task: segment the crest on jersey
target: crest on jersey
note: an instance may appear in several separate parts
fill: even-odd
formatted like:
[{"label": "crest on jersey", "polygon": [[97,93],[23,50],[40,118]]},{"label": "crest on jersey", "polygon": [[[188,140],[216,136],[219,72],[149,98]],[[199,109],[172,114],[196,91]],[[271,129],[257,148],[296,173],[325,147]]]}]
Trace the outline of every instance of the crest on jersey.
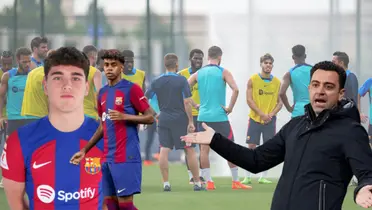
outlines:
[{"label": "crest on jersey", "polygon": [[89,158],[85,158],[85,171],[89,174],[94,175],[100,172],[101,171],[101,167],[100,158],[90,157]]},{"label": "crest on jersey", "polygon": [[116,105],[121,105],[123,101],[123,97],[116,97],[115,102]]}]

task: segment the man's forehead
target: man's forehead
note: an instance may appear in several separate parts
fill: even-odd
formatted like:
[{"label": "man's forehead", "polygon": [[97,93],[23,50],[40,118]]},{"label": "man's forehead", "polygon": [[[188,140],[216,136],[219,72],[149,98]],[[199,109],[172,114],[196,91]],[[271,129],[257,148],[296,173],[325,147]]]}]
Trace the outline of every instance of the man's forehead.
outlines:
[{"label": "man's forehead", "polygon": [[317,81],[323,83],[337,83],[339,78],[337,72],[333,71],[328,71],[320,69],[319,69],[314,72],[314,73],[311,80],[313,81]]},{"label": "man's forehead", "polygon": [[59,66],[54,66],[50,69],[49,74],[52,74],[58,72],[59,74],[68,75],[76,74],[76,73],[80,74],[84,74],[84,70],[82,68],[74,66],[68,65],[69,66],[63,65],[57,65]]},{"label": "man's forehead", "polygon": [[1,61],[7,63],[11,63],[13,59],[11,58],[13,57],[1,57]]},{"label": "man's forehead", "polygon": [[114,62],[120,63],[118,60],[114,59],[104,59],[104,62],[107,63],[116,63]]}]

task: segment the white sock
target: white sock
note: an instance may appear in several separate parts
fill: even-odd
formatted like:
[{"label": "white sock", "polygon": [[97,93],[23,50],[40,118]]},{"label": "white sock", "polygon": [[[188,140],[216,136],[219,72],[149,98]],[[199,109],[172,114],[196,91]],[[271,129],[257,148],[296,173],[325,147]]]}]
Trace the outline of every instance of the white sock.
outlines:
[{"label": "white sock", "polygon": [[245,173],[246,177],[251,178],[251,173],[249,171],[245,171]]},{"label": "white sock", "polygon": [[239,181],[238,171],[238,167],[233,167],[235,168],[230,168],[232,176],[232,181]]},{"label": "white sock", "polygon": [[192,172],[189,170],[188,171],[189,180],[191,180],[191,178],[193,178]]},{"label": "white sock", "polygon": [[170,183],[168,182],[164,182],[163,186],[166,187],[166,186],[170,186]]},{"label": "white sock", "polygon": [[199,182],[195,182],[193,183],[199,187],[201,187],[201,182],[200,181]]},{"label": "white sock", "polygon": [[260,178],[266,178],[268,173],[268,171],[264,171],[263,173],[262,171]]},{"label": "white sock", "polygon": [[210,168],[206,168],[204,169],[205,177],[206,181],[210,181],[213,182],[212,177],[211,179]]}]

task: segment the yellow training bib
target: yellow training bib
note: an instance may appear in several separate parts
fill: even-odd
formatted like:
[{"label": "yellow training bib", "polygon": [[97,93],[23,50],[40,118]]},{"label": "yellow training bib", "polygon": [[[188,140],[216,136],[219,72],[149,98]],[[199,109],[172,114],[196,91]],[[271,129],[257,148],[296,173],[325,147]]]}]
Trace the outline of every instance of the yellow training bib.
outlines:
[{"label": "yellow training bib", "polygon": [[47,97],[44,92],[43,86],[44,72],[44,67],[40,66],[30,71],[27,77],[22,104],[22,108],[21,113],[22,116],[32,116],[42,118],[48,114],[48,101]]},{"label": "yellow training bib", "polygon": [[[258,108],[259,109],[264,113],[267,114],[271,113],[275,108],[277,104],[278,96],[279,98],[280,81],[277,77],[271,76],[273,77],[269,80],[264,80],[259,74],[255,74],[250,78],[252,83],[252,92],[253,100]],[[255,121],[261,123],[265,123],[261,119],[259,115],[251,109],[250,112],[249,117]]]},{"label": "yellow training bib", "polygon": [[135,74],[131,75],[124,75],[126,74],[122,73],[122,79],[125,79],[140,86],[142,89],[145,77],[145,73],[144,71],[139,69],[133,68],[133,73]]},{"label": "yellow training bib", "polygon": [[[198,89],[198,84],[196,83],[192,88],[191,86],[192,99],[196,104],[200,104],[200,99]],[[187,79],[189,79],[191,75],[192,71],[191,68],[186,68],[178,72],[178,74],[183,76]],[[192,110],[192,115],[194,116],[198,116],[198,110],[193,107]]]},{"label": "yellow training bib", "polygon": [[88,116],[97,120],[98,120],[98,114],[96,106],[97,101],[96,96],[97,90],[95,89],[94,78],[95,73],[98,71],[95,67],[91,66],[90,66],[88,78],[89,87],[89,91],[87,96],[85,96],[84,101],[84,114]]}]

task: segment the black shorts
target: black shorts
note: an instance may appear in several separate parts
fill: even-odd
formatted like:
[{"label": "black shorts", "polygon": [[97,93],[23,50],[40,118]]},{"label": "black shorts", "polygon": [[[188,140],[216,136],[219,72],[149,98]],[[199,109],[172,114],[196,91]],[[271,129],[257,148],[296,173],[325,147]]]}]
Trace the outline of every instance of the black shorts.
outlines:
[{"label": "black shorts", "polygon": [[[232,128],[229,121],[225,121],[221,122],[205,122],[206,124],[214,130],[215,130],[216,133],[220,133],[223,136],[227,138],[232,141],[234,141],[234,137]],[[204,131],[204,128],[202,127],[202,123],[204,122],[198,122],[198,131]]]},{"label": "black shorts", "polygon": [[19,128],[28,124],[37,120],[39,119],[22,119],[20,120],[8,120],[7,127],[7,135],[9,135],[15,131]]},{"label": "black shorts", "polygon": [[186,135],[187,135],[187,129],[188,125],[183,123],[179,123],[181,124],[174,125],[170,127],[166,127],[158,126],[158,132],[160,147],[162,147],[179,150],[184,149],[189,147],[193,147],[196,145],[186,146],[185,142],[181,141],[180,137]]},{"label": "black shorts", "polygon": [[276,133],[276,116],[274,116],[271,121],[267,124],[262,124],[257,122],[252,119],[249,119],[247,135],[246,142],[248,144],[260,145],[260,141],[261,135],[262,134],[263,139],[263,143],[264,143],[273,137]]}]

